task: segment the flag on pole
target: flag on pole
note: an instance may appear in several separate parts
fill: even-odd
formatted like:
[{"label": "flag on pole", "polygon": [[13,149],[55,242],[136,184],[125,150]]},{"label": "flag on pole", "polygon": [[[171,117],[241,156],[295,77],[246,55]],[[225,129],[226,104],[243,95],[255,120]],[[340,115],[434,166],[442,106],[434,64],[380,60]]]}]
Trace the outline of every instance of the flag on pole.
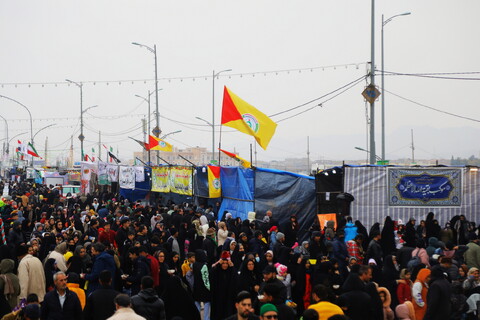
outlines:
[{"label": "flag on pole", "polygon": [[251,163],[248,161],[244,159],[233,153],[226,151],[222,149],[218,149],[228,156],[232,158],[238,162],[240,163],[238,164],[246,168],[250,168],[251,167]]},{"label": "flag on pole", "polygon": [[118,163],[122,163],[121,162],[113,153],[109,151],[108,153],[109,157],[113,160],[118,164]]},{"label": "flag on pole", "polygon": [[209,197],[212,198],[217,198],[221,197],[221,192],[220,171],[220,166],[217,166],[207,165],[208,171],[208,177]]},{"label": "flag on pole", "polygon": [[133,140],[139,144],[146,150],[148,150],[148,148],[149,144],[146,143],[139,140],[135,139],[131,137],[128,137]]},{"label": "flag on pole", "polygon": [[232,92],[225,86],[224,89],[224,93],[222,111],[222,119],[221,124],[238,130],[244,133],[255,137],[256,140],[261,147],[266,150],[269,143],[275,132],[277,124],[270,119],[269,117],[245,101],[240,98]]},{"label": "flag on pole", "polygon": [[151,135],[149,135],[149,141],[148,146],[146,143],[146,150],[158,150],[167,152],[171,152],[173,149],[172,145],[161,139]]},{"label": "flag on pole", "polygon": [[17,153],[19,153],[19,155],[23,156],[28,155],[28,153],[27,146],[19,140],[18,141]]}]

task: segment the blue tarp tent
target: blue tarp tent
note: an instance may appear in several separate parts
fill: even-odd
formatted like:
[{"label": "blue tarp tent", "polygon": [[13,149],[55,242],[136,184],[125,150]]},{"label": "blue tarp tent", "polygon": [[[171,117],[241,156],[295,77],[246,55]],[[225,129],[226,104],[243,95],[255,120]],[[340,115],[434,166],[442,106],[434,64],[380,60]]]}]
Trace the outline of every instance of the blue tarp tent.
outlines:
[{"label": "blue tarp tent", "polygon": [[222,196],[223,200],[218,215],[219,221],[223,216],[224,210],[232,213],[233,217],[239,217],[243,220],[247,219],[248,212],[254,211],[254,170],[237,167],[221,167],[221,176]]},{"label": "blue tarp tent", "polygon": [[308,237],[308,232],[316,216],[315,178],[284,171],[272,169],[256,168],[255,173],[255,210],[257,213],[257,219],[262,218],[267,210],[271,210],[275,219],[276,219],[281,227],[288,221],[291,215],[296,215],[299,226],[299,240]]}]

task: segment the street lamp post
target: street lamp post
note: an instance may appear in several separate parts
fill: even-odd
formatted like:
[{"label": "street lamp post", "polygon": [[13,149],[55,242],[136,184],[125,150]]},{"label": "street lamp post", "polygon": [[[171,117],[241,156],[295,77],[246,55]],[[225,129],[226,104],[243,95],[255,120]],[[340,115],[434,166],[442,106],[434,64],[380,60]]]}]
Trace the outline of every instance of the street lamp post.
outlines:
[{"label": "street lamp post", "polygon": [[49,125],[48,125],[38,130],[33,136],[32,141],[34,140],[37,134],[44,130],[48,128],[57,125],[55,124],[51,124]]},{"label": "street lamp post", "polygon": [[212,156],[214,161],[214,150],[215,152],[214,147],[215,149],[214,140],[214,127],[213,123],[211,123],[208,121],[200,117],[195,117],[195,118],[204,122],[210,126],[212,127]]},{"label": "street lamp post", "polygon": [[30,132],[32,146],[33,144],[33,122],[32,115],[28,107],[16,100],[12,98],[6,96],[0,95],[1,98],[4,98],[14,102],[20,105],[24,108],[26,109],[29,114],[30,120]]},{"label": "street lamp post", "polygon": [[215,160],[215,101],[215,78],[219,76],[220,74],[224,72],[229,72],[233,70],[231,69],[226,69],[215,73],[214,69],[212,75],[212,124],[211,122],[212,128],[212,160]]},{"label": "street lamp post", "polygon": [[9,147],[8,130],[9,132],[8,127],[8,122],[4,117],[0,115],[1,118],[5,121],[6,131],[6,143],[4,143],[4,146],[3,153],[5,153],[5,147],[6,149],[6,154],[8,155],[9,151],[8,153]]},{"label": "street lamp post", "polygon": [[385,20],[384,19],[384,15],[382,14],[381,40],[381,51],[382,67],[381,65],[382,73],[381,77],[382,87],[381,91],[382,115],[382,160],[386,160],[385,149],[385,108],[384,75],[384,26],[395,18],[400,16],[404,16],[412,14],[409,12],[405,12],[407,13],[398,14],[391,17]]},{"label": "street lamp post", "polygon": [[80,126],[81,132],[78,138],[80,138],[79,139],[81,143],[81,160],[79,161],[84,161],[84,152],[83,143],[85,136],[84,138],[83,131],[83,83],[78,83],[68,79],[66,79],[66,81],[75,85],[80,89],[80,112],[81,110],[80,117]]},{"label": "street lamp post", "polygon": [[[148,118],[147,131],[150,136],[150,125],[151,119],[150,121],[151,111],[150,112],[151,107],[150,98],[153,93],[149,89],[148,93],[147,98],[144,97],[136,94],[135,97],[137,97],[143,100],[147,103],[148,107]],[[152,151],[148,150],[148,162],[150,165],[151,157],[151,152]],[[157,88],[157,92],[163,90],[162,88],[158,89]]]},{"label": "street lamp post", "polygon": [[[371,154],[373,154],[369,151],[360,147],[355,147],[355,149],[366,152],[371,158]],[[378,160],[382,160],[378,155],[374,154],[373,155],[374,159]]]},{"label": "street lamp post", "polygon": [[132,44],[138,46],[143,47],[149,51],[154,54],[155,72],[155,90],[156,110],[156,127],[154,130],[154,135],[158,138],[161,132],[159,120],[159,116],[158,95],[158,90],[159,92],[158,85],[157,62],[157,58],[156,45],[152,48],[146,45],[135,42],[132,42]]},{"label": "street lamp post", "polygon": [[161,137],[160,139],[162,139],[162,140],[171,135],[182,132],[182,130],[176,130],[178,131],[174,131],[166,134]]}]

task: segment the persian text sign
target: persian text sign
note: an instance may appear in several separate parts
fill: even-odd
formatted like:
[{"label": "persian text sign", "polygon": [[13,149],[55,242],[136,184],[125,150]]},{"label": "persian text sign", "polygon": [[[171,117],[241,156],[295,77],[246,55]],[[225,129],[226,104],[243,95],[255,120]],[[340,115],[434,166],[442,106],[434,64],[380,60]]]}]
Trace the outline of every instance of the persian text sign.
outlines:
[{"label": "persian text sign", "polygon": [[155,192],[162,192],[166,193],[170,192],[169,183],[168,185],[169,175],[169,167],[156,167],[152,168],[152,185],[151,190]]},{"label": "persian text sign", "polygon": [[185,195],[192,195],[192,169],[188,167],[174,166],[170,168],[169,184],[171,192],[180,194]]},{"label": "persian text sign", "polygon": [[135,168],[132,166],[119,166],[119,184],[121,188],[126,189],[135,189]]},{"label": "persian text sign", "polygon": [[388,198],[389,206],[400,206],[405,207],[409,206],[440,207],[447,206],[449,207],[462,205],[463,182],[463,170],[459,168],[387,168],[388,182],[387,186],[388,190]]}]

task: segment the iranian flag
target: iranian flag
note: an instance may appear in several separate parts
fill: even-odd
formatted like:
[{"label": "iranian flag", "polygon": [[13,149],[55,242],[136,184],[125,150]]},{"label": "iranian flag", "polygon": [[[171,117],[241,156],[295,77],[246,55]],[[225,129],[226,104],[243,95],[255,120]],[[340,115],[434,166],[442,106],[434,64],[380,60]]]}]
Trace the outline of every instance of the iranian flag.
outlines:
[{"label": "iranian flag", "polygon": [[34,156],[32,157],[37,157],[42,159],[38,154],[38,153],[32,144],[29,141],[27,151],[28,156],[29,155]]}]

